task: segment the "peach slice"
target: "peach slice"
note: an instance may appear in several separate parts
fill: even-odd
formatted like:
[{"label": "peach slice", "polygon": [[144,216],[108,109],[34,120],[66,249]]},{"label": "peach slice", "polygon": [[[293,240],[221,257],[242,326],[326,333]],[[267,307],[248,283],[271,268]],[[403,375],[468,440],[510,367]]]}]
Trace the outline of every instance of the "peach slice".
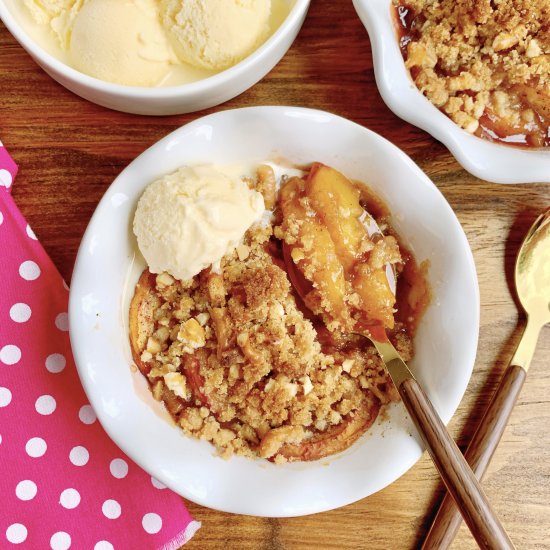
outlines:
[{"label": "peach slice", "polygon": [[353,286],[361,298],[362,306],[361,308],[368,320],[381,322],[386,328],[391,329],[394,327],[394,306],[397,299],[390,288],[387,276],[385,269],[381,269],[371,270],[367,264],[358,264],[354,278]]},{"label": "peach slice", "polygon": [[[301,197],[303,190],[303,180],[296,178],[292,178],[281,188],[280,202],[288,235],[289,233],[295,238],[294,242],[287,242],[288,247],[293,261],[306,278],[311,281],[316,292],[321,309],[314,307],[314,313],[328,313],[329,317],[333,319],[344,321],[348,318],[346,305],[344,299],[346,288],[344,271],[338,257],[335,245],[328,230],[317,218],[313,212],[307,210]],[[304,298],[308,305],[312,304],[311,296]]]},{"label": "peach slice", "polygon": [[359,219],[363,211],[359,201],[359,190],[342,174],[332,168],[319,163],[314,163],[305,182],[305,190],[313,208],[317,213],[325,226],[328,230],[336,248],[337,253],[346,273],[350,272],[360,253],[362,239],[368,239],[368,233]]},{"label": "peach slice", "polygon": [[141,354],[145,350],[147,341],[154,331],[153,313],[160,304],[159,300],[153,291],[155,284],[155,275],[151,274],[147,268],[142,273],[135,288],[134,295],[130,304],[129,321],[129,332],[132,355],[134,361],[144,376],[149,372],[150,368],[146,363],[141,360]]},{"label": "peach slice", "polygon": [[[316,250],[318,255],[333,249],[351,288],[359,297],[360,303],[349,298],[350,302],[369,320],[379,322],[389,329],[394,327],[394,307],[396,299],[386,273],[387,261],[394,262],[400,255],[396,244],[392,249],[385,239],[375,244],[369,236],[365,212],[360,203],[360,190],[348,179],[336,170],[320,163],[314,163],[304,183],[299,180],[294,182],[287,193],[298,206],[293,213],[294,218],[303,220],[304,227],[316,220],[326,231],[321,238],[315,238],[315,251],[309,251],[306,247],[302,252],[308,259]],[[323,277],[330,268],[334,274],[336,268],[332,261],[325,263],[324,273],[318,272],[317,277]],[[330,287],[330,280],[325,278],[325,286],[318,286],[319,292],[323,294],[325,287]],[[311,279],[303,270],[305,264],[294,261],[310,281]],[[329,316],[335,317],[334,311],[326,311]],[[326,242],[326,232],[333,244]],[[311,208],[311,212],[306,212],[305,204]],[[288,209],[283,208],[283,216],[287,215]],[[314,265],[322,265],[317,260]],[[316,228],[317,234],[322,230]],[[304,291],[298,287],[297,292]]]}]

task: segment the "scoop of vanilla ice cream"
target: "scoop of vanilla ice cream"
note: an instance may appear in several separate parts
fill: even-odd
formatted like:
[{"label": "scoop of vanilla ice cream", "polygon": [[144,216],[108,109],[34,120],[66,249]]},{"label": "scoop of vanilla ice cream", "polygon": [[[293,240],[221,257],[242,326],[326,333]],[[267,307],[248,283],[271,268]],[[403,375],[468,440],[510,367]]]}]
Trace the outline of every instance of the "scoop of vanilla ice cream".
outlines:
[{"label": "scoop of vanilla ice cream", "polygon": [[172,41],[173,46],[178,56],[182,61],[201,68],[217,70],[224,69],[240,61],[257,48],[268,33],[271,7],[271,0],[217,0],[213,1],[195,0],[160,0],[161,20]]},{"label": "scoop of vanilla ice cream", "polygon": [[60,46],[64,49],[68,48],[71,29],[77,15],[86,0],[24,0],[25,5],[28,9],[33,19],[40,25],[49,25],[56,37]]},{"label": "scoop of vanilla ice cream", "polygon": [[24,0],[24,3],[38,23],[49,23],[51,19],[59,15],[64,12],[72,9],[74,5],[82,3],[82,0]]},{"label": "scoop of vanilla ice cream", "polygon": [[159,19],[157,0],[87,0],[75,17],[70,40],[69,53],[73,66],[80,71],[100,79],[115,83],[137,86],[155,86],[169,73],[171,63],[177,60]]},{"label": "scoop of vanilla ice cream", "polygon": [[152,273],[160,273],[165,271],[180,280],[188,280],[235,249],[241,241],[247,229],[262,217],[265,208],[262,194],[249,189],[243,180],[210,165],[184,167],[154,182],[147,187],[139,200],[133,224],[139,247]]}]

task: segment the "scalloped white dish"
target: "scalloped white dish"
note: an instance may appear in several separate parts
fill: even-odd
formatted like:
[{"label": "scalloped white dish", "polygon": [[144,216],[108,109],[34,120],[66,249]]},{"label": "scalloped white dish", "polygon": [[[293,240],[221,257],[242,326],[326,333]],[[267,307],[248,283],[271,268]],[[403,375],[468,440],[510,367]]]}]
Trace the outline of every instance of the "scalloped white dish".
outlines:
[{"label": "scalloped white dish", "polygon": [[137,201],[145,187],[156,178],[187,163],[240,164],[284,159],[299,166],[319,160],[368,185],[390,206],[393,225],[419,261],[427,259],[431,263],[428,276],[434,295],[415,338],[416,356],[411,365],[444,421],[448,422],[460,402],[470,378],[476,354],[479,323],[479,297],[474,261],[465,235],[449,204],[425,174],[398,148],[371,131],[326,112],[290,107],[259,107],[225,111],[199,119],[173,132],[139,156],[117,177],[100,202],[82,240],[72,280],[70,299],[70,332],[75,358],[82,383],[102,425],[119,447],[146,470],[182,496],[206,506],[228,512],[275,517],[304,515],[336,508],[368,496],[396,480],[419,459],[424,449],[400,402],[388,408],[370,431],[345,452],[317,462],[276,465],[266,461],[235,457],[227,461],[217,457],[211,444],[186,437],[151,395],[144,378],[132,366],[127,327],[129,301],[139,274],[145,266],[130,228]]},{"label": "scalloped white dish", "polygon": [[415,86],[405,65],[398,43],[392,12],[392,0],[353,0],[354,7],[368,32],[371,42],[376,82],[381,95],[386,104],[397,116],[429,133],[444,144],[464,168],[476,177],[492,182],[505,184],[539,182],[550,182],[550,150],[531,150],[490,142],[472,135],[459,127],[428,100]]}]

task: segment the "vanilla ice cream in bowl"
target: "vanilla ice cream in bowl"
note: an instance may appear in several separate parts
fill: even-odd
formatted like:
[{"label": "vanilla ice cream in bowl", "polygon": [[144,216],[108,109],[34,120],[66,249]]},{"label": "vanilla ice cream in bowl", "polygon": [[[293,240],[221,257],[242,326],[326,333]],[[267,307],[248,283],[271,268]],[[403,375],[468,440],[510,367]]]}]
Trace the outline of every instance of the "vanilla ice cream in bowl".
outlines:
[{"label": "vanilla ice cream in bowl", "polygon": [[250,190],[243,179],[231,175],[231,170],[207,165],[185,166],[151,183],[145,190],[138,203],[133,225],[139,248],[153,274],[166,272],[181,280],[187,280],[212,265],[215,269],[222,257],[237,247],[248,228],[262,217],[264,210],[264,201],[260,193]]},{"label": "vanilla ice cream in bowl", "polygon": [[309,0],[217,0],[208,2],[196,0],[0,0],[0,18],[22,46],[50,76],[77,95],[106,107],[136,114],[159,115],[181,114],[215,106],[240,94],[265,76],[285,54],[299,32],[309,5]]}]

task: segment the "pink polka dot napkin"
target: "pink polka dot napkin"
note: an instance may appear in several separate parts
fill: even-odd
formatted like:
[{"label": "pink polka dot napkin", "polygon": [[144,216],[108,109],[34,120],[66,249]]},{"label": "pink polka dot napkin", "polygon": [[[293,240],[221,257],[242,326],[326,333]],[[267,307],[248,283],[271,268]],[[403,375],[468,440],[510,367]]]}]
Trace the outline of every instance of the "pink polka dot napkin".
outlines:
[{"label": "pink polka dot napkin", "polygon": [[180,498],[142,470],[120,451],[104,432],[82,389],[74,364],[69,343],[67,310],[68,288],[17,208],[9,192],[18,168],[0,143],[0,466],[0,549],[16,548],[63,550],[177,549],[193,535],[201,524],[191,518]]}]

